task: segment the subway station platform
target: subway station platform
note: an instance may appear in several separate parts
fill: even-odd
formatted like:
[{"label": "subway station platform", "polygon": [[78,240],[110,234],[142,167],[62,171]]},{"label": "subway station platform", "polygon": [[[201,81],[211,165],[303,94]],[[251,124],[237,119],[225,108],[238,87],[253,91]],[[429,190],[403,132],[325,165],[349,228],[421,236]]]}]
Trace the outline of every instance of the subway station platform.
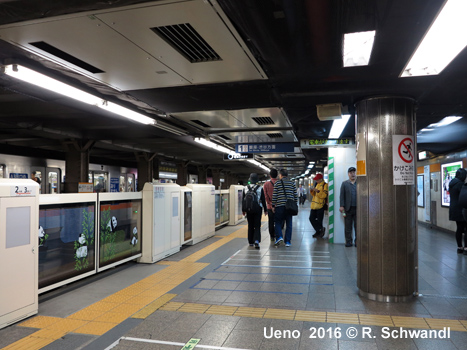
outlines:
[{"label": "subway station platform", "polygon": [[262,241],[260,250],[247,246],[247,225],[227,226],[217,231],[215,236],[152,265],[129,263],[39,296],[39,314],[0,330],[0,349],[45,349],[49,350],[82,349],[91,350],[162,349],[360,349],[465,349],[467,342],[467,256],[457,254],[454,234],[419,226],[419,296],[405,303],[385,303],[368,300],[359,296],[356,282],[357,248],[328,243],[325,239],[312,239],[314,231],[308,220],[309,210],[308,206],[301,208],[293,223],[292,247],[276,247],[270,242],[265,217],[262,223]]}]

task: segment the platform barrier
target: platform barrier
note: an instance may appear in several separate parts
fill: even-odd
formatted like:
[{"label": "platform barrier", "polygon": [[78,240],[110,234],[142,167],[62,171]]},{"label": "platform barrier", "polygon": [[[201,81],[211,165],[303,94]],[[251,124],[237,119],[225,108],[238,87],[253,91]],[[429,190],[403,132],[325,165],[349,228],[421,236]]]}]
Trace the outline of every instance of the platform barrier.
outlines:
[{"label": "platform barrier", "polygon": [[153,263],[162,259],[179,251],[181,246],[180,198],[180,186],[172,183],[146,183],[143,188],[143,205],[144,209],[143,214],[143,245],[142,256],[138,261],[142,263]]}]

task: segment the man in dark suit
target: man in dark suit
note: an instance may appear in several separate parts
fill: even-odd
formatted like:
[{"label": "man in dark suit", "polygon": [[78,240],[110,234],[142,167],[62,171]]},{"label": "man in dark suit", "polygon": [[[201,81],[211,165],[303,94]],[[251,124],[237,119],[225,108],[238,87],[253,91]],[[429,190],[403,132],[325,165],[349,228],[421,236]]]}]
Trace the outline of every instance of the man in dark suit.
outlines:
[{"label": "man in dark suit", "polygon": [[348,170],[348,174],[349,180],[344,181],[341,186],[340,193],[340,206],[339,210],[345,218],[345,236],[346,242],[345,247],[352,247],[352,222],[355,230],[355,240],[354,242],[356,247],[357,232],[356,223],[356,203],[357,197],[356,186],[356,171],[355,167],[350,167]]}]

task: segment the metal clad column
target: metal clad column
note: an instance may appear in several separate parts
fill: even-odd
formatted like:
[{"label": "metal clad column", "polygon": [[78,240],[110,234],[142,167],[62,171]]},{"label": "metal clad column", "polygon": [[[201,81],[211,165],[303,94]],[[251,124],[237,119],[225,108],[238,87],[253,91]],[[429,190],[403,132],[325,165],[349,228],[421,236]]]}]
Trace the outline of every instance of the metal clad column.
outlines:
[{"label": "metal clad column", "polygon": [[[357,281],[360,294],[374,300],[393,302],[402,301],[412,296],[416,289],[416,231],[416,192],[415,185],[394,185],[393,176],[393,135],[411,135],[415,143],[415,119],[412,99],[395,97],[378,97],[364,100],[356,104],[357,118],[357,132],[361,137],[360,142],[365,142],[366,176],[358,176],[357,185],[357,204],[358,258]],[[416,172],[415,160],[413,160],[414,176]],[[415,146],[412,154],[415,156]]]}]

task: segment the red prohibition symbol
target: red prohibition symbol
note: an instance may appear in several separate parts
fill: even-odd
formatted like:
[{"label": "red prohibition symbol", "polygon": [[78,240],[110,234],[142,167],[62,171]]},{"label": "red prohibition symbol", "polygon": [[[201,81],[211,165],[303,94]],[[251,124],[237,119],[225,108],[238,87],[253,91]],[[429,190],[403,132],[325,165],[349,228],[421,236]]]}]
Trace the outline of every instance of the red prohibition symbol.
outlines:
[{"label": "red prohibition symbol", "polygon": [[399,155],[402,160],[407,163],[411,163],[413,160],[412,139],[410,138],[404,138],[399,145],[398,150]]}]

